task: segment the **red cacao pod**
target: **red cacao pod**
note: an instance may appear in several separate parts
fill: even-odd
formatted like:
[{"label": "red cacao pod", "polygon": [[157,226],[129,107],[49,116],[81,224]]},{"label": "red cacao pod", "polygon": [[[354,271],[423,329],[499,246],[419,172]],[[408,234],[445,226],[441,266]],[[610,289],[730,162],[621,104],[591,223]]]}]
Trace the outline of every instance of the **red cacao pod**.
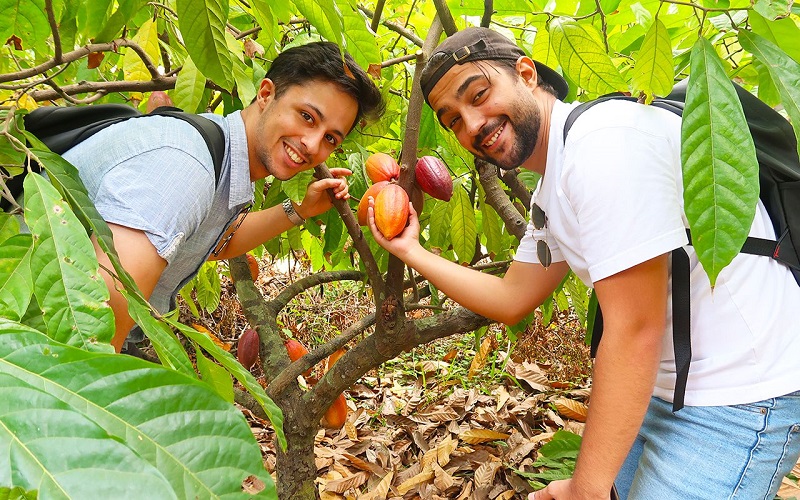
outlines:
[{"label": "red cacao pod", "polygon": [[402,232],[407,223],[409,214],[409,199],[405,190],[397,184],[390,183],[381,190],[375,198],[374,208],[375,224],[384,237],[390,240]]},{"label": "red cacao pod", "polygon": [[259,267],[258,262],[254,256],[250,254],[246,254],[246,258],[249,268],[253,282],[257,280],[259,275]]},{"label": "red cacao pod", "polygon": [[453,182],[446,165],[439,158],[432,156],[423,156],[417,161],[415,174],[417,183],[424,192],[435,198],[445,201],[449,201],[453,193]]},{"label": "red cacao pod", "polygon": [[378,193],[386,186],[389,184],[389,181],[379,181],[369,187],[359,202],[357,213],[358,223],[362,226],[368,225],[368,200],[370,196],[376,198]]},{"label": "red cacao pod", "polygon": [[[285,346],[290,359],[293,362],[299,359],[309,352],[305,346],[297,340],[293,339],[287,339],[285,342]],[[310,368],[305,372],[303,373],[304,377],[308,377],[311,373],[312,369]]]},{"label": "red cacao pod", "polygon": [[344,424],[347,418],[349,409],[344,394],[340,394],[324,415],[321,422],[324,427],[332,429],[340,429]]},{"label": "red cacao pod", "polygon": [[257,332],[253,329],[248,329],[243,332],[238,341],[237,350],[237,358],[244,367],[249,370],[255,363],[259,354],[259,347],[260,341]]},{"label": "red cacao pod", "polygon": [[368,157],[365,165],[366,173],[370,180],[374,183],[382,181],[395,180],[399,177],[400,167],[393,157],[384,153],[374,153]]},{"label": "red cacao pod", "polygon": [[162,106],[172,106],[174,105],[171,99],[166,92],[162,91],[153,91],[148,98],[146,105],[146,113],[150,113],[155,109]]}]

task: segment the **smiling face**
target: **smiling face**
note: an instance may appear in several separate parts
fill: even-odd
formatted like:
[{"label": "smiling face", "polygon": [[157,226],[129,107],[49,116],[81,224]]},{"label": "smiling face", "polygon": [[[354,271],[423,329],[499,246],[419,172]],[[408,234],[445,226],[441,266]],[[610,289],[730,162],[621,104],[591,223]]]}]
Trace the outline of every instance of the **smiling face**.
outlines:
[{"label": "smiling face", "polygon": [[281,180],[287,180],[300,172],[314,167],[324,162],[341,143],[354,124],[358,108],[357,100],[331,83],[324,81],[311,81],[302,85],[294,85],[286,89],[280,96],[276,97],[274,84],[268,79],[263,79],[256,101],[248,107],[245,119],[249,149],[251,181],[271,175]]},{"label": "smiling face", "polygon": [[537,142],[541,123],[539,108],[532,94],[532,88],[518,75],[487,61],[482,61],[455,65],[438,81],[429,94],[430,104],[443,126],[452,131],[463,146],[477,157],[481,158],[504,169],[512,169],[524,164],[532,155]]}]

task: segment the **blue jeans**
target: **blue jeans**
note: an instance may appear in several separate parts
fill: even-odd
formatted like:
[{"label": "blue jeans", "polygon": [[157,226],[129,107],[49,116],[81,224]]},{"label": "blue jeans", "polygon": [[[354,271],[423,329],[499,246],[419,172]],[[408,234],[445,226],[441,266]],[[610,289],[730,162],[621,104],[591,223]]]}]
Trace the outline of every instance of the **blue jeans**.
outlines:
[{"label": "blue jeans", "polygon": [[800,454],[800,391],[788,395],[755,403],[731,406],[685,407],[673,415],[670,403],[657,398],[652,398],[640,432],[616,480],[620,499],[642,500],[661,499],[700,499],[717,500],[734,498],[749,500],[774,498],[783,477],[792,469]]}]

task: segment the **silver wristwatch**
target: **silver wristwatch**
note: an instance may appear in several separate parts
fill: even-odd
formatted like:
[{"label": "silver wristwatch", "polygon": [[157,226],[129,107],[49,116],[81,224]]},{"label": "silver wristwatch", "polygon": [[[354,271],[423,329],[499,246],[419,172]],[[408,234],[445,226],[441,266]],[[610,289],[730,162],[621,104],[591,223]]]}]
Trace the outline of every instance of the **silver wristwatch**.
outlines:
[{"label": "silver wristwatch", "polygon": [[282,204],[283,209],[290,222],[297,226],[304,224],[305,219],[296,212],[292,203],[291,199],[287,198]]}]

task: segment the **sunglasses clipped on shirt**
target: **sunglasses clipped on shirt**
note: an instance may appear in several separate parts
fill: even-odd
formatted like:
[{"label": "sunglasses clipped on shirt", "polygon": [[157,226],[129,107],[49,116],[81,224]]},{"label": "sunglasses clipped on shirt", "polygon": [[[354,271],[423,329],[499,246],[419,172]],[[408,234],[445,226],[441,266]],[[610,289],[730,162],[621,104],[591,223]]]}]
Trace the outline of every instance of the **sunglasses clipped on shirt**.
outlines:
[{"label": "sunglasses clipped on shirt", "polygon": [[237,220],[233,223],[233,227],[231,229],[227,230],[225,235],[217,244],[212,252],[213,257],[217,257],[227,246],[231,239],[242,223],[252,208],[252,204],[247,204],[242,208],[237,216]]},{"label": "sunglasses clipped on shirt", "polygon": [[[552,256],[549,247],[544,239],[536,239],[536,245],[537,257],[542,266],[546,269],[552,264]],[[532,204],[531,219],[535,229],[540,230],[546,230],[548,221],[546,214],[538,204]]]}]

